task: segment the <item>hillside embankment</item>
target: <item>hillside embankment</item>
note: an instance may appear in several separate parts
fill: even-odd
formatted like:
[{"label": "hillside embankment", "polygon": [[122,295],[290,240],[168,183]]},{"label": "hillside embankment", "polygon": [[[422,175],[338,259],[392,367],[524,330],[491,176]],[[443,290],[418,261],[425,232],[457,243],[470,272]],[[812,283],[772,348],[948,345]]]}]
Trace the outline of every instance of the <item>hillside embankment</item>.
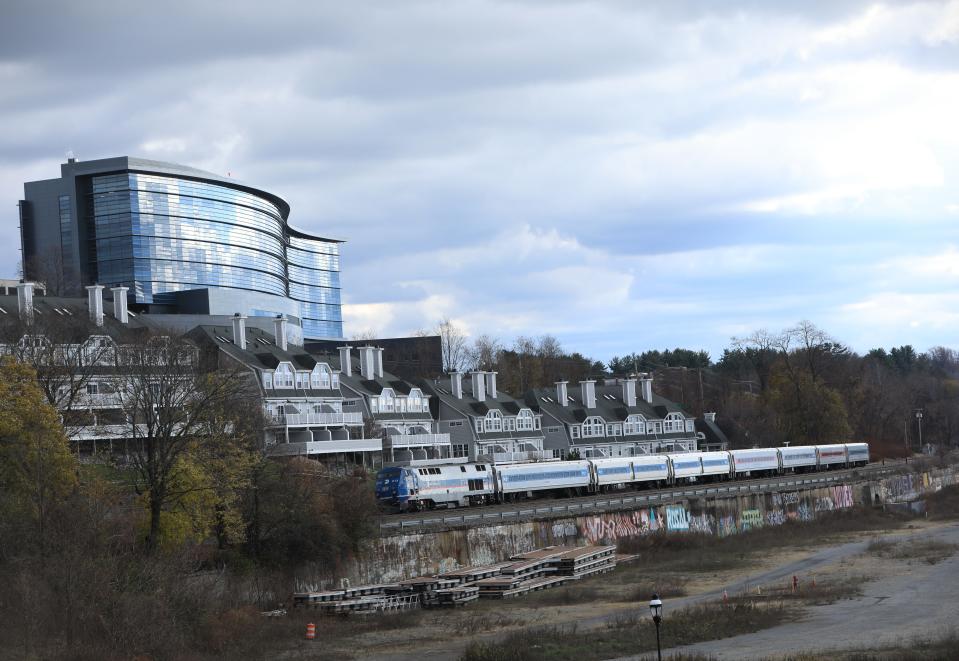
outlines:
[{"label": "hillside embankment", "polygon": [[851,473],[839,483],[810,488],[785,487],[781,490],[758,493],[743,492],[709,496],[683,495],[665,503],[629,510],[456,529],[391,535],[371,540],[333,576],[321,567],[305,567],[297,578],[303,588],[337,584],[345,577],[353,584],[394,582],[415,576],[449,571],[462,566],[491,564],[534,549],[552,545],[617,544],[641,539],[659,532],[725,537],[757,529],[778,526],[790,521],[813,521],[820,515],[861,505],[901,507],[941,488],[959,482],[959,466],[937,467],[909,464],[898,474],[875,477]]}]

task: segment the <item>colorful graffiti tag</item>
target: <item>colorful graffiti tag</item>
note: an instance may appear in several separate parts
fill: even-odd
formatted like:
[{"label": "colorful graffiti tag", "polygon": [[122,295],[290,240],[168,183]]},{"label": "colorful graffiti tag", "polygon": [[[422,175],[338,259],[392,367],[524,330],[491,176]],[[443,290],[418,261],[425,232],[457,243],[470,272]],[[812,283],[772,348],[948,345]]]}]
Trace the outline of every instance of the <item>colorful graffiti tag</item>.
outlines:
[{"label": "colorful graffiti tag", "polygon": [[666,506],[666,517],[668,529],[672,531],[689,531],[689,515],[685,508],[681,506]]}]

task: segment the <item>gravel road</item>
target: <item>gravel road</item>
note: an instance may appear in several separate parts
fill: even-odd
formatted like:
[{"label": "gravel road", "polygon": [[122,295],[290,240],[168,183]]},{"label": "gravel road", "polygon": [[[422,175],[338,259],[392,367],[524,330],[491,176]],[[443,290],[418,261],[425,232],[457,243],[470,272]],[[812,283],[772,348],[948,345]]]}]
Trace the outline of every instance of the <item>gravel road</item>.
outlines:
[{"label": "gravel road", "polygon": [[[917,562],[909,565],[907,571],[879,578],[866,584],[861,598],[808,608],[802,620],[754,633],[669,650],[707,654],[719,659],[750,659],[773,658],[802,651],[824,651],[870,647],[894,646],[919,636],[934,636],[951,630],[959,620],[959,554],[933,565]],[[832,563],[865,550],[868,542],[857,542],[829,548],[808,558],[750,578],[752,585],[784,582],[789,576]],[[934,539],[959,544],[959,523],[909,535],[893,534],[889,538]],[[677,600],[671,605],[676,608],[704,599],[697,597]],[[744,588],[744,581],[728,589],[731,594]],[[648,654],[619,660],[647,659]]]}]

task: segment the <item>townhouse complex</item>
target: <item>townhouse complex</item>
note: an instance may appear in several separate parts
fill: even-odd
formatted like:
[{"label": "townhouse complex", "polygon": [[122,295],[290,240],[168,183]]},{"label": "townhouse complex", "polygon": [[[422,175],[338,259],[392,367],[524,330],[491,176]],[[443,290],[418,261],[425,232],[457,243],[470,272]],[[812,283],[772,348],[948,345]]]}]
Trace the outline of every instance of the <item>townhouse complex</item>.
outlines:
[{"label": "townhouse complex", "polygon": [[[233,180],[183,166],[126,157],[64,164],[60,179],[27,183],[20,210],[25,280],[0,288],[0,353],[35,365],[51,403],[57,406],[77,454],[88,457],[108,455],[121,461],[136,440],[138,423],[123,407],[124,346],[173,333],[188,340],[192,354],[185,367],[222,372],[246,380],[262,411],[262,450],[275,457],[302,456],[337,465],[425,464],[476,461],[504,463],[578,457],[629,456],[722,447],[726,442],[711,413],[695,420],[676,403],[655,395],[650,374],[559,383],[550,388],[510,394],[498,389],[496,371],[442,372],[438,338],[396,338],[368,343],[344,340],[340,315],[338,241],[309,235],[288,225],[289,205],[278,196]],[[29,277],[45,277],[42,286]]]}]

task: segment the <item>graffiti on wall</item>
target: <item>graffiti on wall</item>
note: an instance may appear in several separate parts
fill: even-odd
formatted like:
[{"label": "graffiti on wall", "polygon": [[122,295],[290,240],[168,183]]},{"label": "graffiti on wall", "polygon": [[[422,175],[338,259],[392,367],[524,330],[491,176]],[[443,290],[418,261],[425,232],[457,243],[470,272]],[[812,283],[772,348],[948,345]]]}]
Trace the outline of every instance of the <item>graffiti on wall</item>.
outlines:
[{"label": "graffiti on wall", "polygon": [[743,511],[740,515],[740,531],[747,531],[751,529],[762,527],[763,523],[763,514],[761,510],[757,509],[749,509]]},{"label": "graffiti on wall", "polygon": [[672,531],[689,531],[689,515],[685,508],[681,506],[666,506],[666,516],[668,529]]}]

